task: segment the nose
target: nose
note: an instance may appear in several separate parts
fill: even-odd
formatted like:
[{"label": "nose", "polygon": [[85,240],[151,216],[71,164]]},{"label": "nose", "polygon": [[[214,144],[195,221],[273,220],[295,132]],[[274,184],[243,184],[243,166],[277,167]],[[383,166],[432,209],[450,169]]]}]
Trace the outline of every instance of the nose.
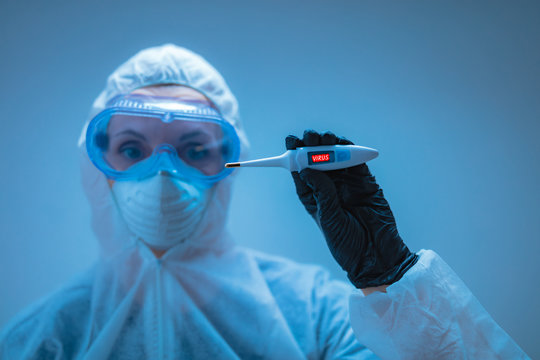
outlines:
[{"label": "nose", "polygon": [[171,145],[167,144],[164,143],[157,146],[154,150],[154,154],[164,154],[162,153],[172,154],[176,152],[176,151]]},{"label": "nose", "polygon": [[173,177],[178,174],[178,171],[175,164],[175,160],[177,156],[176,150],[169,144],[161,144],[155,148],[153,153],[157,158],[157,172],[159,175]]}]

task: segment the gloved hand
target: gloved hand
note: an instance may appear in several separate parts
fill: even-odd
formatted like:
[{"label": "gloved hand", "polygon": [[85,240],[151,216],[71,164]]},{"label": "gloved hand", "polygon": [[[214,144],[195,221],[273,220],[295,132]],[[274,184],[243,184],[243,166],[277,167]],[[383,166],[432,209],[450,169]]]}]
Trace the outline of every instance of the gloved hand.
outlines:
[{"label": "gloved hand", "polygon": [[[366,164],[361,164],[350,168],[328,171],[320,171],[307,168],[299,172],[291,172],[299,198],[308,212],[317,222],[325,237],[329,248],[334,258],[347,273],[349,279],[356,287],[362,289],[396,282],[416,263],[418,256],[410,251],[399,236],[394,217],[381,189],[375,181]],[[352,145],[351,141],[338,137],[330,132],[320,134],[312,130],[305,130],[302,140],[292,135],[286,137],[286,148],[290,150],[299,147],[325,145]]]}]

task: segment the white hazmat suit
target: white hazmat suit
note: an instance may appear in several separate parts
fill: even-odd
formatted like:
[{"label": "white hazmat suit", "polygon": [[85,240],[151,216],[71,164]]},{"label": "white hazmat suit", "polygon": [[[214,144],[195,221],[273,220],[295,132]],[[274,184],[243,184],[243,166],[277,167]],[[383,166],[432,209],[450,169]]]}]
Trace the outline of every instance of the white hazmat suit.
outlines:
[{"label": "white hazmat suit", "polygon": [[[100,258],[94,267],[60,290],[20,314],[4,330],[0,339],[0,358],[5,359],[279,359],[501,359],[528,358],[512,340],[491,318],[450,268],[433,251],[421,251],[419,261],[396,283],[387,288],[387,292],[365,296],[351,285],[329,279],[327,271],[315,266],[299,265],[289,260],[264,254],[235,245],[225,228],[232,175],[217,183],[213,200],[193,239],[174,247],[158,258],[128,230],[113,200],[106,178],[89,160],[85,150],[85,125],[80,142],[83,184],[92,209],[92,227],[100,243]],[[190,86],[206,95],[218,108],[224,118],[234,126],[245,150],[248,142],[239,120],[237,102],[220,75],[203,58],[173,44],[142,50],[118,68],[109,78],[105,89],[95,101],[91,116],[102,110],[109,99],[145,86],[159,84],[178,84]]]}]

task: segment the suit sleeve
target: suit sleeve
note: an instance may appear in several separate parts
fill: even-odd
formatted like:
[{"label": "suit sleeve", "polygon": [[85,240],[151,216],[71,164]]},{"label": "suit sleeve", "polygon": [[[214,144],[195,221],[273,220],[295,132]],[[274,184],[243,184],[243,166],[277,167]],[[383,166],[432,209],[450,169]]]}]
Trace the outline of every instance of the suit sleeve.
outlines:
[{"label": "suit sleeve", "polygon": [[382,359],[530,359],[502,328],[495,322],[453,270],[434,251],[422,250],[418,262],[397,282],[388,287],[386,293],[379,292],[364,296],[360,290],[355,290],[349,299],[349,311],[351,319],[351,325],[358,340]]}]

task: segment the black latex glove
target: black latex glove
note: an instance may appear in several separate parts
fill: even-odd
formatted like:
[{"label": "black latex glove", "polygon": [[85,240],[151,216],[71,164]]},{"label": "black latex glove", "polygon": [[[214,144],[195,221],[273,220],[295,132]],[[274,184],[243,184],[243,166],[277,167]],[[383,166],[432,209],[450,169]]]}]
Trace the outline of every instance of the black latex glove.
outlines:
[{"label": "black latex glove", "polygon": [[[292,172],[297,193],[305,208],[318,224],[324,235],[331,253],[342,268],[346,271],[351,282],[358,288],[365,288],[394,283],[400,279],[406,271],[416,263],[418,256],[410,251],[399,236],[394,217],[381,189],[365,163],[351,168],[328,171],[320,171],[307,168],[299,172]],[[305,130],[302,140],[292,135],[286,137],[286,148],[290,150],[299,147],[325,145],[352,145],[351,141],[328,132],[320,134],[312,130]]]}]

